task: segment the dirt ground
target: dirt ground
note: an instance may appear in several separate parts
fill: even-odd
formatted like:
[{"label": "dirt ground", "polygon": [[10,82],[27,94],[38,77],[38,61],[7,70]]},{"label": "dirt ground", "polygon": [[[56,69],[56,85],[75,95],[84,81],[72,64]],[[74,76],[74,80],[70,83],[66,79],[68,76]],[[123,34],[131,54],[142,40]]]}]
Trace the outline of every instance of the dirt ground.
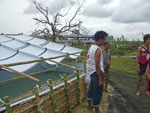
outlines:
[{"label": "dirt ground", "polygon": [[[103,95],[101,103],[100,108],[102,112],[102,113],[106,113],[109,111],[107,110],[109,106],[108,97],[108,96],[113,90],[112,86],[109,84],[108,89],[108,93],[106,92],[103,93]],[[87,109],[88,103],[86,99],[84,99],[81,104],[82,105],[79,105],[73,109],[73,113],[95,113],[94,110],[93,108],[93,110],[89,110]]]},{"label": "dirt ground", "polygon": [[134,95],[136,94],[137,80],[138,75],[133,76],[131,73],[119,71],[113,70],[111,70],[111,83],[114,88],[114,92],[113,90],[112,95],[109,95],[108,99],[110,104],[110,109],[109,107],[110,112],[108,113],[115,113],[114,110],[114,108],[117,109],[118,112],[115,112],[117,113],[149,113],[149,97],[145,94],[146,90],[146,80],[144,75],[143,78],[141,88],[141,95],[139,96]]},{"label": "dirt ground", "polygon": [[[133,76],[131,73],[119,71],[113,70],[111,70],[111,77],[109,87],[109,93],[104,92],[103,94],[102,101],[100,107],[102,113],[149,113],[149,97],[145,95],[146,88],[145,87],[146,81],[145,76],[142,81],[141,92],[141,96],[138,97],[134,94],[136,94],[136,90],[137,76]],[[86,99],[81,103],[83,104],[79,105],[73,109],[73,113],[94,113],[94,110],[88,110],[87,108],[88,104]]]}]

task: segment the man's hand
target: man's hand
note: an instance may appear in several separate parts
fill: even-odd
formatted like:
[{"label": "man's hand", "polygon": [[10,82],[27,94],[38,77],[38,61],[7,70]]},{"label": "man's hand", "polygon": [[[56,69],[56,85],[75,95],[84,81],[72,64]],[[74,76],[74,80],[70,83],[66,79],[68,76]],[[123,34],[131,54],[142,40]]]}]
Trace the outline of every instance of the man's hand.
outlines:
[{"label": "man's hand", "polygon": [[103,81],[101,80],[99,80],[99,86],[103,86]]}]

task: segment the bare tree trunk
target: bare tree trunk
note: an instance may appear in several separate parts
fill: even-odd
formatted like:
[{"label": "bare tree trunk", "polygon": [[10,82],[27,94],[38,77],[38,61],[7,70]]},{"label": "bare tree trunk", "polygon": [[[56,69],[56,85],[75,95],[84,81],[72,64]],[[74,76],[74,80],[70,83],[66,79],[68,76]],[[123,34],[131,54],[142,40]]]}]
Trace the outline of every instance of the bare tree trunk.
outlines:
[{"label": "bare tree trunk", "polygon": [[52,41],[56,42],[56,37],[62,35],[62,34],[71,30],[74,28],[76,28],[82,24],[82,21],[79,20],[78,22],[74,22],[74,21],[76,17],[80,13],[82,4],[80,5],[79,6],[69,19],[67,21],[65,24],[62,24],[61,21],[62,20],[68,15],[69,15],[69,12],[71,8],[68,9],[67,12],[64,12],[64,15],[61,11],[61,9],[53,15],[50,15],[50,16],[54,18],[54,19],[51,20],[49,17],[49,12],[50,12],[48,7],[45,7],[45,8],[40,5],[42,4],[38,4],[35,0],[34,3],[36,8],[44,18],[43,19],[39,18],[33,18],[36,22],[36,24],[42,24],[44,25],[44,29],[42,29],[36,30],[37,34],[43,34],[49,37],[47,38]]},{"label": "bare tree trunk", "polygon": [[52,38],[52,42],[56,42],[56,35],[52,35],[51,40]]}]

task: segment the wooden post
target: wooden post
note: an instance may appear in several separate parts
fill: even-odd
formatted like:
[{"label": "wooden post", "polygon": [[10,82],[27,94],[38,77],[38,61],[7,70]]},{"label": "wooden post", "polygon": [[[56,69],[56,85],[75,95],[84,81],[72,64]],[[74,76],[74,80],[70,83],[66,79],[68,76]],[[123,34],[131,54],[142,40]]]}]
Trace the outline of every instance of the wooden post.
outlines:
[{"label": "wooden post", "polygon": [[52,107],[53,111],[53,113],[58,113],[58,109],[56,107],[56,101],[54,97],[54,93],[52,81],[50,78],[48,81],[48,83],[50,91],[49,93],[51,98]]},{"label": "wooden post", "polygon": [[81,98],[80,95],[81,97],[80,92],[80,86],[81,88],[80,83],[79,71],[76,71],[77,80],[76,81],[77,88],[78,96],[78,104],[82,103],[81,102]]},{"label": "wooden post", "polygon": [[64,74],[64,86],[65,92],[67,99],[67,101],[68,113],[72,113],[71,103],[70,99],[68,85],[67,80],[67,76],[68,75]]},{"label": "wooden post", "polygon": [[5,103],[7,113],[13,113],[12,109],[11,109],[9,100],[8,96],[7,96],[3,98]]},{"label": "wooden post", "polygon": [[39,94],[39,89],[40,88],[36,87],[34,89],[35,96],[35,100],[36,102],[35,106],[37,106],[37,111],[38,113],[42,113],[41,106],[41,104]]},{"label": "wooden post", "polygon": [[83,60],[83,63],[84,73],[86,73],[86,60]]},{"label": "wooden post", "polygon": [[[84,87],[85,89],[84,92],[86,96],[88,92],[89,83],[83,83],[85,84]],[[86,75],[84,76],[85,78],[87,74],[86,65],[86,60],[83,60],[84,73]]]}]

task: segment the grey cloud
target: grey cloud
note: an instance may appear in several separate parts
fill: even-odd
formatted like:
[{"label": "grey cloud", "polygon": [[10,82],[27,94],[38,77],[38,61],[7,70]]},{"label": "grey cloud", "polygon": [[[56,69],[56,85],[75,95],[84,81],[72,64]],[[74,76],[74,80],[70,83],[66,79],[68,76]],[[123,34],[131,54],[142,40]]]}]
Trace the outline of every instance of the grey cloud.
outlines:
[{"label": "grey cloud", "polygon": [[110,3],[111,2],[113,1],[111,0],[97,0],[97,3],[101,4],[101,5]]},{"label": "grey cloud", "polygon": [[34,14],[38,13],[37,8],[36,10],[35,6],[33,2],[30,2],[28,6],[24,11],[24,14]]},{"label": "grey cloud", "polygon": [[93,17],[102,18],[111,17],[111,16],[113,12],[113,10],[105,8],[102,6],[98,4],[94,4],[87,6],[85,10],[85,12],[86,16]]},{"label": "grey cloud", "polygon": [[127,0],[125,3],[125,1],[120,3],[120,7],[119,5],[117,9],[113,14],[112,17],[112,21],[116,22],[125,23],[130,23],[145,22],[150,22],[150,12],[149,14],[150,2],[147,0],[139,0],[135,2]]},{"label": "grey cloud", "polygon": [[[46,6],[50,8],[48,9],[52,12],[50,13],[54,13],[60,10],[60,9],[68,7],[76,3],[77,2],[79,2],[79,0],[75,1],[76,0],[52,0],[54,1],[46,0],[42,1],[44,0],[39,0],[36,2],[41,4],[41,5],[46,7]],[[25,10],[24,13],[27,14],[34,14],[38,13],[37,8],[36,10],[34,3],[33,5],[33,0],[31,3],[29,0],[29,5],[28,6]]]},{"label": "grey cloud", "polygon": [[105,4],[105,3],[109,3],[113,1],[113,0],[98,0],[96,1],[100,3],[98,4],[99,3],[92,4],[86,7],[85,12],[86,16],[90,17],[105,18],[110,17],[113,22],[124,23],[131,23],[146,22],[150,22],[150,15],[149,11],[150,5],[150,0],[135,0],[137,1],[129,0],[125,0],[127,1],[120,0],[119,4],[118,5],[114,7],[110,7],[106,5]]}]

